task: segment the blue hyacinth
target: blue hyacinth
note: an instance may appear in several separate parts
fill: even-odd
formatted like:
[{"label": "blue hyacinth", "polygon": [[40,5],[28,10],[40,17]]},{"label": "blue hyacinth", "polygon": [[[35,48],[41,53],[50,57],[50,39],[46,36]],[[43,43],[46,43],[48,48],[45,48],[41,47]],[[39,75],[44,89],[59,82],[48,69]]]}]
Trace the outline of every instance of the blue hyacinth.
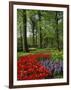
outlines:
[{"label": "blue hyacinth", "polygon": [[[39,60],[42,65],[45,66],[49,71],[53,73],[53,78],[56,78],[57,77],[59,78],[60,77],[60,75],[62,76],[63,75],[63,61],[62,60],[56,60],[54,61],[54,60],[42,59],[42,60]],[[59,77],[58,76],[59,76]]]}]

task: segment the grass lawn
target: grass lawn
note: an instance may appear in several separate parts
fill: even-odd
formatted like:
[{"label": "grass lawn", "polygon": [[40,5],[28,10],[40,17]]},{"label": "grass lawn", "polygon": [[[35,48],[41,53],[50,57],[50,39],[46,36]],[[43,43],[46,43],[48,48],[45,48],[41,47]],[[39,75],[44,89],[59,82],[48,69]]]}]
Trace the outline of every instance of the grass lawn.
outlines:
[{"label": "grass lawn", "polygon": [[54,60],[58,60],[59,59],[63,60],[63,52],[61,51],[59,51],[55,49],[46,49],[48,48],[42,49],[31,48],[30,47],[29,52],[25,52],[23,51],[17,52],[17,58],[19,58],[21,56],[32,54],[43,53],[47,53],[51,54],[51,58]]}]

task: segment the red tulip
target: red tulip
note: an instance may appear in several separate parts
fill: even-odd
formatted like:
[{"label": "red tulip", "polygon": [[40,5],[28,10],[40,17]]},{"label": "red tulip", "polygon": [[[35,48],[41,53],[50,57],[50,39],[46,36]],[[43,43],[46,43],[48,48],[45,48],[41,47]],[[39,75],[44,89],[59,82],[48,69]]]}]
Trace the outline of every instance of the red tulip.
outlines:
[{"label": "red tulip", "polygon": [[41,65],[37,59],[40,58],[44,58],[42,57],[46,58],[49,58],[51,56],[48,54],[44,54],[40,53],[42,54],[36,54],[32,55],[32,54],[20,57],[17,64],[17,72],[18,76],[17,77],[18,80],[31,80],[40,79],[44,79],[46,76],[50,75],[51,71],[50,73],[48,69]]}]

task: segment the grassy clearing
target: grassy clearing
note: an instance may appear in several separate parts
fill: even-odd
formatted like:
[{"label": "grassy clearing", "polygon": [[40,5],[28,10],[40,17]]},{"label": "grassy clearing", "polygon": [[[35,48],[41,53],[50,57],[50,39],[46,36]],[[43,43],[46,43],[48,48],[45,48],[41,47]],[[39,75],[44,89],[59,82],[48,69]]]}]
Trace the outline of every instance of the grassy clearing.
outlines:
[{"label": "grassy clearing", "polygon": [[51,55],[51,59],[56,60],[63,60],[63,52],[61,51],[59,51],[55,49],[46,49],[48,48],[42,49],[38,49],[32,48],[32,50],[31,48],[29,52],[25,52],[23,51],[17,52],[17,58],[20,58],[18,57],[31,54],[44,53],[50,53]]}]

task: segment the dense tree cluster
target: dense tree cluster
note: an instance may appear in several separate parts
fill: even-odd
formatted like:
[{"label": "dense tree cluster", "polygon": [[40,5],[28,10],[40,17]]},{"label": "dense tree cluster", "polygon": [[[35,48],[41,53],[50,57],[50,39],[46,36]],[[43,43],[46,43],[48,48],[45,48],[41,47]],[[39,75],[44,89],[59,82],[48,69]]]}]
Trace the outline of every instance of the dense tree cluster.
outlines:
[{"label": "dense tree cluster", "polygon": [[18,9],[17,12],[17,50],[20,51],[20,50],[23,51],[29,52],[30,48],[54,48],[60,50],[64,49],[63,48],[63,12],[61,11],[55,11],[39,10],[32,10]]}]

